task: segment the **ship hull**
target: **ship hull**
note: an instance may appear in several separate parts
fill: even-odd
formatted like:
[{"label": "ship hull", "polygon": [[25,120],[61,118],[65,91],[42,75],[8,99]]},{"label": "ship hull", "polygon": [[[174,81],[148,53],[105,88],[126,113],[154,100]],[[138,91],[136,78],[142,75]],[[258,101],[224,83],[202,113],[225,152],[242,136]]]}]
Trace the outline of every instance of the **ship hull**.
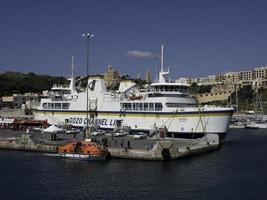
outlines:
[{"label": "ship hull", "polygon": [[[97,117],[88,119],[88,123],[90,124],[94,123],[99,125],[102,129],[114,129],[114,128],[119,120],[122,126],[128,126],[131,128],[131,132],[138,131],[149,131],[154,128],[161,128],[165,127],[168,132],[168,136],[170,135],[176,137],[177,134],[182,135],[186,135],[209,133],[213,133],[224,134],[227,132],[233,111],[230,109],[229,110],[225,110],[217,111],[202,111],[201,113],[197,111],[193,112],[149,112],[108,112],[102,111],[97,112]],[[49,124],[68,123],[74,126],[78,127],[82,127],[86,126],[87,122],[86,117],[86,111],[56,111],[34,110],[35,119],[43,120],[47,120]]]}]

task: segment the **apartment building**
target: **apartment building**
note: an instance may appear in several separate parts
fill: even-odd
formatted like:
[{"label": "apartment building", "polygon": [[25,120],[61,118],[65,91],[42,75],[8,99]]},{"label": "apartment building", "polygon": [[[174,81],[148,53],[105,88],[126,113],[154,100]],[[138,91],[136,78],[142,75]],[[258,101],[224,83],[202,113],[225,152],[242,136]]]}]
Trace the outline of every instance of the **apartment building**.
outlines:
[{"label": "apartment building", "polygon": [[[241,87],[245,86],[246,85],[250,85],[253,87],[260,87],[267,88],[267,68],[266,66],[264,67],[258,67],[251,70],[242,71],[238,72],[228,72],[224,74],[212,75],[206,77],[196,78],[192,78],[188,77],[184,78],[181,78],[189,84],[195,83],[199,85],[218,85],[222,84],[231,85],[227,88],[236,88],[236,86]],[[178,83],[180,79],[177,79]]]}]

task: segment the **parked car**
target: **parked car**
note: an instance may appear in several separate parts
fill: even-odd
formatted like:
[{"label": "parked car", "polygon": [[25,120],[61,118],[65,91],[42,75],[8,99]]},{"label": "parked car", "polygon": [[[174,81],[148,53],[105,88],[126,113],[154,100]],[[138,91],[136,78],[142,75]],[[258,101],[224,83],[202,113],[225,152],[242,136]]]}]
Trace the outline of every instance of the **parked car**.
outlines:
[{"label": "parked car", "polygon": [[142,132],[138,132],[138,133],[134,135],[134,139],[146,139],[147,134]]},{"label": "parked car", "polygon": [[98,131],[94,131],[90,134],[93,136],[100,136],[105,134],[105,131],[103,130],[96,130]]}]

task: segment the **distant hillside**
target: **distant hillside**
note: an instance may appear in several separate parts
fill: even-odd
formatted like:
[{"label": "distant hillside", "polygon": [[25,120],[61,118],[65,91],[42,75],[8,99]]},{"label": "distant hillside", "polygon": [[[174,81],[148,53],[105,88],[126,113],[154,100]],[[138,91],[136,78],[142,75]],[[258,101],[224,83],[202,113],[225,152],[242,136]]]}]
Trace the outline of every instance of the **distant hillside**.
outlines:
[{"label": "distant hillside", "polygon": [[66,78],[62,77],[56,77],[45,75],[38,75],[31,72],[27,74],[18,72],[11,72],[7,71],[7,72],[0,74],[0,97],[7,95],[10,95],[14,93],[18,93],[33,92],[40,93],[44,90],[48,90],[51,89],[52,85],[58,83],[56,84],[62,83],[60,84],[66,83],[68,82]]}]

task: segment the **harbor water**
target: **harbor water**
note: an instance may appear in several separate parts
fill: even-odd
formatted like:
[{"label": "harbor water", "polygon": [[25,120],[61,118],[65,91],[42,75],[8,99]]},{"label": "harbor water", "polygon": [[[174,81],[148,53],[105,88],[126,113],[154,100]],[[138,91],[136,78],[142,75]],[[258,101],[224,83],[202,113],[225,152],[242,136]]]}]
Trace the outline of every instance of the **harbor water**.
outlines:
[{"label": "harbor water", "polygon": [[56,199],[161,199],[244,199],[266,199],[267,195],[266,184],[267,186],[267,177],[266,173],[267,165],[267,130],[260,130],[231,129],[222,145],[221,149],[216,151],[201,155],[174,161],[145,161],[135,160],[113,159],[109,161],[96,161],[98,162],[70,160],[54,156],[50,154],[4,150],[0,150],[0,172],[1,176],[0,181],[1,186],[0,188],[1,200]]}]

